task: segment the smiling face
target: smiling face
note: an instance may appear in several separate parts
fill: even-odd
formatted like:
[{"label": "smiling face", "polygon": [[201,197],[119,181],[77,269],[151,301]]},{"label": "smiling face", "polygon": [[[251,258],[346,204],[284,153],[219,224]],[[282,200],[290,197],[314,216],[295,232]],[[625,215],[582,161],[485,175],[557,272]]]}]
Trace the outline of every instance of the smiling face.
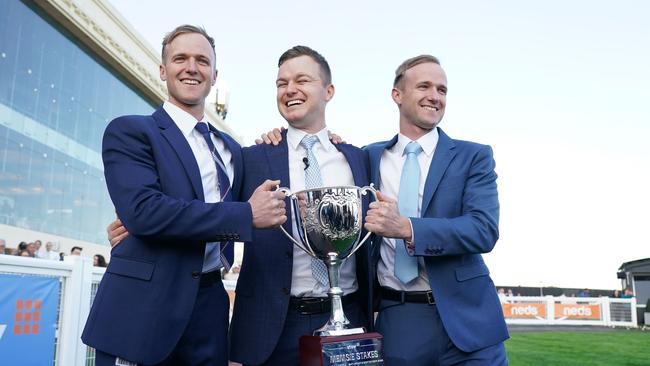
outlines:
[{"label": "smiling face", "polygon": [[446,74],[439,64],[431,62],[426,62],[417,65],[405,71],[402,80],[392,89],[392,96],[400,111],[400,132],[413,140],[417,139],[432,130],[440,122],[444,115],[446,105],[447,83]]},{"label": "smiling face", "polygon": [[177,36],[165,46],[165,56],[160,67],[160,74],[161,80],[166,81],[169,95],[169,101],[192,115],[199,121],[203,116],[205,100],[216,80],[215,57],[214,52],[208,40],[202,35],[198,33],[184,33]]},{"label": "smiling face", "polygon": [[279,68],[276,82],[277,92],[277,104],[280,114],[294,127],[309,133],[315,133],[325,127],[325,107],[334,94],[334,85],[325,83],[319,64],[309,56],[299,56],[285,61]]}]

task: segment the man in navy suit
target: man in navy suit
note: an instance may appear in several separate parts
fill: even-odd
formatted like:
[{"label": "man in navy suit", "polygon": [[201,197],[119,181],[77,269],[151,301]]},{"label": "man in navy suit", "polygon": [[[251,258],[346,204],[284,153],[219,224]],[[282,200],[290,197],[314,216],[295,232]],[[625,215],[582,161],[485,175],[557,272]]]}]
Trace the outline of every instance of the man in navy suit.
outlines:
[{"label": "man in navy suit", "polygon": [[447,78],[438,60],[434,56],[423,55],[406,60],[397,70],[391,95],[400,112],[399,134],[389,141],[374,143],[365,148],[369,154],[372,182],[379,183],[380,190],[379,201],[370,204],[365,227],[378,235],[373,246],[379,285],[379,312],[375,329],[384,336],[385,358],[390,365],[508,365],[503,343],[508,334],[497,293],[481,254],[492,251],[498,238],[499,205],[494,164],[491,147],[470,142],[451,139],[437,126],[444,114],[446,104]]},{"label": "man in navy suit", "polygon": [[113,120],[106,129],[103,142],[103,156],[107,186],[118,215],[130,233],[112,251],[111,260],[97,292],[82,338],[86,344],[97,349],[96,365],[227,365],[228,298],[220,279],[220,270],[232,250],[231,241],[251,241],[254,229],[270,228],[286,222],[284,196],[270,189],[280,182],[265,181],[247,193],[248,202],[234,202],[239,197],[242,178],[242,161],[240,147],[230,136],[216,129],[204,120],[205,99],[216,79],[214,40],[201,28],[186,25],[176,28],[164,38],[160,76],[167,84],[169,99],[150,116],[125,116]]},{"label": "man in navy suit", "polygon": [[[300,336],[309,335],[326,323],[330,316],[331,303],[327,295],[328,283],[319,279],[311,257],[298,248],[279,230],[254,230],[252,243],[246,243],[236,291],[236,297],[231,326],[231,360],[248,365],[298,365],[299,357],[298,345]],[[277,81],[277,109],[290,125],[279,145],[259,145],[242,149],[245,172],[241,198],[247,198],[260,183],[267,179],[279,180],[294,192],[313,186],[310,168],[318,171],[321,179],[315,186],[367,185],[367,158],[363,151],[350,145],[334,145],[329,141],[325,119],[325,107],[334,94],[329,65],[322,55],[305,46],[295,46],[280,56]],[[355,255],[348,258],[342,265],[340,285],[343,291],[343,306],[351,327],[369,326],[372,321],[368,291],[370,284],[368,245],[364,245]],[[289,219],[284,227],[289,233],[296,232]],[[305,143],[311,140],[314,146]]]}]

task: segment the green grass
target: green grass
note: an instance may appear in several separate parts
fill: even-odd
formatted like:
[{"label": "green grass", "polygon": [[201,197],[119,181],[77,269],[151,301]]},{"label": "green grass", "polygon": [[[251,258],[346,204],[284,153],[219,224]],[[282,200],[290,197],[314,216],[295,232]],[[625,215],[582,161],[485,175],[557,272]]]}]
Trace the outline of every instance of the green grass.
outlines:
[{"label": "green grass", "polygon": [[511,337],[505,344],[511,366],[534,366],[538,365],[551,366],[592,366],[650,366],[650,332],[634,331],[608,331],[604,332],[512,332]]}]

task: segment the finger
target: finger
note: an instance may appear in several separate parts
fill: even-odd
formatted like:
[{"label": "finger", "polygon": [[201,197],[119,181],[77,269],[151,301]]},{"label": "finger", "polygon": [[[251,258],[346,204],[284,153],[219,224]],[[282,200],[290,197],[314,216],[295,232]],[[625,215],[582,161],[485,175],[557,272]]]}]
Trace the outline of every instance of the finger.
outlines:
[{"label": "finger", "polygon": [[270,199],[274,199],[280,201],[284,204],[284,200],[286,197],[285,193],[280,191],[273,191],[272,193],[271,191],[271,195]]},{"label": "finger", "polygon": [[268,134],[267,132],[266,134],[262,134],[261,137],[263,140],[265,144],[270,144],[273,142],[269,139]]},{"label": "finger", "polygon": [[109,232],[109,235],[112,236],[116,236],[121,235],[126,232],[127,232],[126,228],[123,226],[121,226]]},{"label": "finger", "polygon": [[282,135],[280,129],[276,128],[274,128],[272,132],[272,136],[273,144],[277,146],[280,142],[282,139]]},{"label": "finger", "polygon": [[[280,184],[280,180],[271,180],[267,179],[266,181],[259,186],[256,190],[257,191],[270,191],[276,187]],[[281,192],[274,192],[277,193],[283,193]]]},{"label": "finger", "polygon": [[396,199],[387,195],[382,195],[383,197],[383,201],[392,205],[396,203],[397,203]]},{"label": "finger", "polygon": [[379,216],[374,212],[372,213],[368,213],[365,218],[365,221],[368,223],[375,223],[377,220]]},{"label": "finger", "polygon": [[128,232],[126,232],[116,237],[115,237],[110,241],[111,247],[115,247],[118,244],[124,239],[128,236]]},{"label": "finger", "polygon": [[364,227],[367,231],[375,233],[377,232],[378,226],[373,223],[366,222],[364,225]]},{"label": "finger", "polygon": [[366,216],[373,216],[377,215],[379,210],[380,206],[376,205],[378,206],[372,207],[366,212]]},{"label": "finger", "polygon": [[115,220],[109,224],[107,228],[107,232],[109,232],[122,225],[119,219],[117,219]]},{"label": "finger", "polygon": [[284,210],[285,208],[285,204],[283,200],[279,200],[275,203],[275,207],[278,209]]},{"label": "finger", "polygon": [[340,144],[345,143],[342,138],[338,135],[328,130],[328,134],[330,141],[334,144]]},{"label": "finger", "polygon": [[259,138],[257,139],[255,139],[255,144],[258,145],[262,144],[264,142],[263,139]]},{"label": "finger", "polygon": [[129,233],[125,231],[125,232],[117,236],[115,239],[117,242],[120,242],[126,238],[129,234]]},{"label": "finger", "polygon": [[369,208],[370,210],[375,209],[377,209],[381,207],[381,202],[375,201],[374,201],[369,204]]}]

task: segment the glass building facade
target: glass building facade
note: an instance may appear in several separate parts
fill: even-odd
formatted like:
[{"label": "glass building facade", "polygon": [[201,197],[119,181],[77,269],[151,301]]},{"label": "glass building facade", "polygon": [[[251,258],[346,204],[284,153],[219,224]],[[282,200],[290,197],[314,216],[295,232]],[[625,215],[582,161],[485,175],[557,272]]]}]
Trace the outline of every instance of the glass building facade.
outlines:
[{"label": "glass building facade", "polygon": [[106,244],[105,226],[116,217],[106,189],[101,158],[101,142],[104,129],[113,118],[127,114],[150,114],[154,109],[154,105],[114,72],[47,16],[19,1],[11,0],[0,0],[0,224],[38,231],[99,244]]}]

